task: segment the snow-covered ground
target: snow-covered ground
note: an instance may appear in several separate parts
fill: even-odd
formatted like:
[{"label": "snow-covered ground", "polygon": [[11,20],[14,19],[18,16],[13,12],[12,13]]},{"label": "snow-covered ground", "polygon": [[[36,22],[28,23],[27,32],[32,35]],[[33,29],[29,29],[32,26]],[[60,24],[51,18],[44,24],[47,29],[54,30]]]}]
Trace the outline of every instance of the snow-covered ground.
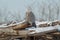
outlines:
[{"label": "snow-covered ground", "polygon": [[51,27],[47,27],[35,28],[26,28],[30,31],[32,30],[34,31],[29,34],[31,34],[43,32],[54,30],[58,30],[57,29],[56,27],[49,26]]},{"label": "snow-covered ground", "polygon": [[[56,30],[60,31],[60,25],[55,25],[57,26],[52,27],[54,26],[44,27],[37,28],[39,27],[35,28],[34,27],[28,28],[25,29],[29,30],[35,30],[35,32],[31,32],[33,33],[37,32],[36,33],[48,31],[53,30],[57,29]],[[4,24],[0,25],[0,29],[2,26],[2,28],[11,26],[20,24],[24,22],[25,22],[25,20],[23,21],[15,24],[11,24],[7,26],[8,25]],[[36,21],[36,25],[39,26],[37,25],[48,23],[52,23],[47,21],[48,22],[42,22]]]},{"label": "snow-covered ground", "polygon": [[60,31],[60,25],[55,25],[57,26],[52,27],[54,26],[44,27],[37,28],[31,27],[33,28],[27,28],[27,30],[31,31],[32,30],[34,31],[28,34],[30,34],[39,33],[49,31],[56,30]]},{"label": "snow-covered ground", "polygon": [[55,27],[59,32],[60,30],[60,25],[56,25]]}]

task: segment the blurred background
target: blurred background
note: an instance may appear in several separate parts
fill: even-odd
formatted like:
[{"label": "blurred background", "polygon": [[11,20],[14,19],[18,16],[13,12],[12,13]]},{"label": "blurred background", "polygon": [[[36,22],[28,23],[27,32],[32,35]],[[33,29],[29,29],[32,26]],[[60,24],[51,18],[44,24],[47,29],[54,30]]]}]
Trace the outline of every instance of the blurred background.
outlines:
[{"label": "blurred background", "polygon": [[11,21],[20,21],[25,19],[26,11],[27,8],[30,7],[31,7],[32,12],[35,14],[36,18],[36,20],[38,20],[42,21],[40,20],[45,21],[49,21],[60,20],[60,0],[0,0],[0,23],[3,23]]}]

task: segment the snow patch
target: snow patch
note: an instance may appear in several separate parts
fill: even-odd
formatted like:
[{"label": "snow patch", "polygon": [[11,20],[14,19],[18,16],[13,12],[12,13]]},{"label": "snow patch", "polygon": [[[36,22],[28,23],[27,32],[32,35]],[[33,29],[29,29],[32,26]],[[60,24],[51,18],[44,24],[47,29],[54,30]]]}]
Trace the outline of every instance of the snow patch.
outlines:
[{"label": "snow patch", "polygon": [[57,28],[50,26],[51,27],[47,27],[35,28],[28,28],[29,31],[34,30],[36,31],[32,32],[31,33],[31,34],[43,32],[47,31],[54,30],[56,29],[57,31]]}]

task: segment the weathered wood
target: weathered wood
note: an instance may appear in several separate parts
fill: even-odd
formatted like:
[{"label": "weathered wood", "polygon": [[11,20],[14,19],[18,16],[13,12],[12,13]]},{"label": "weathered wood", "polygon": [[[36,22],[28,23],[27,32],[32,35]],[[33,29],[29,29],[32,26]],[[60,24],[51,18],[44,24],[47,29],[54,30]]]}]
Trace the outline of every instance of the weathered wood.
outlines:
[{"label": "weathered wood", "polygon": [[47,27],[51,25],[46,23],[44,24],[40,24],[39,27]]},{"label": "weathered wood", "polygon": [[0,29],[0,35],[6,34],[9,35],[17,35],[15,30],[14,30],[11,28],[3,28],[5,29]]},{"label": "weathered wood", "polygon": [[[21,27],[26,28],[24,27],[28,25],[24,23],[23,25],[18,24],[20,25],[18,26],[19,25],[15,26],[17,28],[13,29],[15,28],[13,27],[5,28],[0,29],[0,38],[4,38],[10,36],[13,38],[11,39],[19,38],[23,38],[24,36],[26,40],[27,36],[37,36],[37,35],[41,36],[46,34],[44,33],[50,33],[58,30],[54,29],[55,30],[50,30],[38,33],[30,34],[28,34],[34,31],[24,30],[17,30],[15,29],[20,29]],[[36,37],[34,37],[34,38],[35,38]]]},{"label": "weathered wood", "polygon": [[11,27],[15,30],[23,29],[28,27],[28,24],[26,23],[22,23],[24,24],[18,24],[17,26]]}]

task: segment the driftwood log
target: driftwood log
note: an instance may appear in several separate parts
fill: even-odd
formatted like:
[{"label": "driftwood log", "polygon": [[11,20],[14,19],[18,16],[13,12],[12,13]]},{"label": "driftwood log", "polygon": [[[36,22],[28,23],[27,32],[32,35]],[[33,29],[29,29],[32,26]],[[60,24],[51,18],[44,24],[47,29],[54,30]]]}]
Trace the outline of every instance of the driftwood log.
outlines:
[{"label": "driftwood log", "polygon": [[[20,29],[24,29],[28,27],[28,24],[27,23],[23,23],[21,24],[15,25],[10,27],[4,28],[0,28],[0,35],[6,34],[9,35],[17,35],[20,30]],[[18,30],[19,30],[19,31],[18,32]]]},{"label": "driftwood log", "polygon": [[[19,35],[22,36],[22,35],[25,36],[30,32],[28,31],[27,31],[23,30],[25,31],[19,30],[16,29],[23,29],[29,26],[27,23],[21,23],[23,24],[19,24],[13,27],[4,28],[0,28],[0,38],[4,38],[10,36],[8,37],[13,36]],[[52,32],[56,31],[57,30],[52,30],[50,31],[46,31],[49,32],[51,32],[52,31]],[[42,34],[43,35],[41,32],[40,36]],[[43,33],[45,33],[44,31]],[[46,25],[47,25],[47,24],[46,23]]]},{"label": "driftwood log", "polygon": [[40,24],[39,27],[47,27],[51,25],[46,23],[44,24]]},{"label": "driftwood log", "polygon": [[27,36],[28,31],[23,30],[25,31],[19,30],[14,30],[11,28],[2,28],[4,29],[0,29],[0,40],[9,40],[21,37],[23,37]]},{"label": "driftwood log", "polygon": [[6,34],[9,35],[17,35],[15,30],[14,30],[11,28],[3,28],[1,29],[0,30],[0,35]]},{"label": "driftwood log", "polygon": [[28,27],[28,24],[26,23],[22,23],[24,24],[19,24],[13,27],[11,27],[15,30],[24,29]]}]

